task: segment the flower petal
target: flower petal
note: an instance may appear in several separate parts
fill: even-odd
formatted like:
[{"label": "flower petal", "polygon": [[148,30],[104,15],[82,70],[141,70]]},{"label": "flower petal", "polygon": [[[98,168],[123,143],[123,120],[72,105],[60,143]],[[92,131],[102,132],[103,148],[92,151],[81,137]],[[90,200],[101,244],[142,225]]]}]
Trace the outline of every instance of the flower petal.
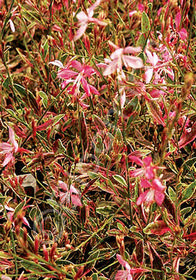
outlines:
[{"label": "flower petal", "polygon": [[122,56],[124,64],[126,67],[130,67],[134,69],[138,69],[143,67],[143,62],[141,58],[132,56],[124,55],[123,54],[123,58]]},{"label": "flower petal", "polygon": [[84,24],[80,26],[80,27],[77,31],[74,37],[74,41],[76,41],[80,38],[82,37],[82,36],[85,32],[87,27],[87,23],[84,23]]}]

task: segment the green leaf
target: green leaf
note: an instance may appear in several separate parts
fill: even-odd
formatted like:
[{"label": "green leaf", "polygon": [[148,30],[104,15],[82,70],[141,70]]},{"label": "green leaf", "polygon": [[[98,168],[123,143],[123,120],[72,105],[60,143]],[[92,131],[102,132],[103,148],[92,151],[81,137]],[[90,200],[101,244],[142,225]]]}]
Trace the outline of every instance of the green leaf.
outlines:
[{"label": "green leaf", "polygon": [[146,43],[146,41],[144,35],[145,34],[141,34],[136,44],[136,46],[141,46],[143,48]]},{"label": "green leaf", "polygon": [[180,212],[182,216],[186,215],[188,213],[192,210],[192,207],[188,207],[181,209]]},{"label": "green leaf", "polygon": [[9,77],[5,79],[2,85],[4,86],[2,87],[6,87],[4,88],[9,89],[10,82],[10,78]]},{"label": "green leaf", "polygon": [[193,158],[186,160],[182,165],[183,171],[182,175],[186,175],[186,173],[191,171],[192,170],[196,167],[196,157],[193,157]]},{"label": "green leaf", "polygon": [[92,280],[98,280],[99,278],[98,279],[98,274],[96,273],[95,272],[92,276]]},{"label": "green leaf", "polygon": [[97,207],[96,209],[96,213],[103,215],[107,215],[105,216],[112,215],[114,213],[115,209],[115,203],[111,201],[106,201],[108,202],[102,201],[104,202],[100,202]]},{"label": "green leaf", "polygon": [[182,193],[181,203],[188,200],[195,194],[196,188],[196,180],[186,188]]},{"label": "green leaf", "polygon": [[148,33],[150,30],[150,23],[148,15],[143,11],[142,15],[141,24],[142,33]]},{"label": "green leaf", "polygon": [[127,187],[127,184],[125,180],[122,176],[118,175],[113,175],[113,178],[118,182],[124,186]]},{"label": "green leaf", "polygon": [[55,117],[54,116],[53,122],[54,120],[53,125],[54,126],[66,115],[64,114],[60,114],[58,115]]},{"label": "green leaf", "polygon": [[36,271],[36,273],[45,272],[49,273],[51,272],[42,266],[44,265],[36,264],[35,262],[26,260],[22,260],[24,261],[21,261],[21,265],[26,269],[30,271],[35,273]]},{"label": "green leaf", "polygon": [[174,188],[169,187],[168,189],[168,193],[171,200],[174,202],[176,201],[176,192],[172,189]]},{"label": "green leaf", "polygon": [[42,102],[45,108],[47,107],[48,101],[48,97],[45,92],[41,91],[38,92],[39,96],[41,96],[42,100]]},{"label": "green leaf", "polygon": [[14,83],[14,85],[13,85],[16,90],[23,96],[27,96],[27,92],[32,98],[34,98],[34,94],[30,91],[25,89],[24,87],[19,84]]},{"label": "green leaf", "polygon": [[14,219],[16,217],[18,212],[23,208],[26,202],[25,200],[21,202],[15,209],[14,214]]},{"label": "green leaf", "polygon": [[58,209],[59,209],[59,205],[56,201],[51,199],[47,199],[47,203],[51,206],[53,207],[51,208]]}]

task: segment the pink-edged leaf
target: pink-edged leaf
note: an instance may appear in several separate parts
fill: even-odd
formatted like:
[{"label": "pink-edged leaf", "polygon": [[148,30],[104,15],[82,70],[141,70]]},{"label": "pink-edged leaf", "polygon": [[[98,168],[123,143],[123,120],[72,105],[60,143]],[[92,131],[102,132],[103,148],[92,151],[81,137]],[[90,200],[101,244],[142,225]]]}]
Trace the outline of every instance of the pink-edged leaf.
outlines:
[{"label": "pink-edged leaf", "polygon": [[182,134],[184,135],[182,135],[179,142],[178,141],[178,145],[180,149],[184,147],[194,140],[196,137],[196,122],[192,127],[190,132],[186,132]]},{"label": "pink-edged leaf", "polygon": [[162,116],[162,112],[158,104],[156,103],[155,102],[155,101],[149,99],[145,101],[147,102],[146,103],[149,110],[155,122],[164,126],[165,128],[165,124],[164,119]]},{"label": "pink-edged leaf", "polygon": [[30,228],[30,225],[28,221],[24,216],[23,219],[22,219],[24,224]]},{"label": "pink-edged leaf", "polygon": [[143,230],[145,234],[149,234],[162,235],[168,232],[171,232],[171,229],[166,225],[164,221],[154,221],[156,222],[149,223]]},{"label": "pink-edged leaf", "polygon": [[140,273],[149,271],[149,270],[141,268],[133,268],[130,270],[131,274]]},{"label": "pink-edged leaf", "polygon": [[39,131],[45,130],[45,129],[53,123],[53,120],[51,119],[49,120],[48,120],[44,123],[41,125],[37,126],[36,130]]}]

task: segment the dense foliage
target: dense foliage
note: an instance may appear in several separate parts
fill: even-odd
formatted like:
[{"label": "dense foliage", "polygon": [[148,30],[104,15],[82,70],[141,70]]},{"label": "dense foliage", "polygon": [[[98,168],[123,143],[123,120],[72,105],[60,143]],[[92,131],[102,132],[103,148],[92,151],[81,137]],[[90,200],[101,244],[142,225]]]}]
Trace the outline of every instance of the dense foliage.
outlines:
[{"label": "dense foliage", "polygon": [[195,92],[196,48],[195,31],[196,23],[195,0],[173,0],[163,1],[147,0],[140,1],[128,0],[43,0],[0,0],[0,191],[0,276],[2,280],[17,279],[85,279],[146,280],[173,279],[178,280],[193,279],[196,262],[195,244],[196,236],[196,214],[195,210],[196,186],[196,96]]}]

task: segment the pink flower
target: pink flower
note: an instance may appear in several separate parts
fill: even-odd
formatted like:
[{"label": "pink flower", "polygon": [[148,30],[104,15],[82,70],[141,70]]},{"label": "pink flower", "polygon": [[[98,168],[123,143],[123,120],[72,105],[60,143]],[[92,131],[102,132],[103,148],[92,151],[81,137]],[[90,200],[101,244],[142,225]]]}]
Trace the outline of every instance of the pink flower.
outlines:
[{"label": "pink flower", "polygon": [[117,258],[119,262],[125,269],[126,270],[119,270],[117,273],[115,277],[115,280],[131,280],[133,279],[132,275],[136,273],[139,273],[147,271],[146,269],[138,268],[131,269],[130,265],[124,260],[123,259],[121,255],[117,254]]},{"label": "pink flower", "polygon": [[133,156],[129,156],[129,160],[135,163],[140,166],[142,167],[137,169],[133,170],[130,171],[130,175],[131,177],[135,177],[144,176],[145,178],[150,180],[155,178],[155,170],[159,167],[152,165],[152,158],[149,156],[145,157],[142,161],[139,157]]},{"label": "pink flower", "polygon": [[151,203],[156,202],[159,206],[163,203],[165,196],[164,192],[165,192],[166,187],[163,185],[159,179],[153,179],[151,182],[145,179],[141,179],[141,186],[144,188],[149,188],[144,193],[140,194],[139,198],[138,198],[136,203],[137,205],[141,205],[143,203],[147,204],[145,205],[150,205]]},{"label": "pink flower", "polygon": [[176,27],[176,31],[178,34],[181,40],[186,40],[188,35],[188,34],[185,28],[181,28],[180,26],[181,20],[181,14],[179,11],[176,15],[175,20]]},{"label": "pink flower", "polygon": [[150,51],[146,50],[147,60],[147,62],[151,64],[153,66],[146,66],[145,77],[146,84],[147,82],[148,84],[151,80],[154,72],[155,75],[154,80],[154,84],[163,83],[165,83],[164,79],[161,78],[162,73],[167,74],[173,81],[174,79],[174,73],[173,71],[168,65],[170,61],[167,56],[166,60],[165,58],[165,62],[159,63],[160,61],[156,53],[151,53]]},{"label": "pink flower", "polygon": [[60,180],[58,182],[58,187],[62,189],[64,191],[60,191],[59,195],[60,199],[60,200],[63,204],[65,201],[69,204],[71,203],[76,206],[82,206],[82,205],[79,192],[72,184],[70,187],[70,189],[69,190],[67,184]]},{"label": "pink flower", "polygon": [[[52,64],[59,66],[63,69],[59,70],[57,76],[65,81],[62,82],[62,88],[65,88],[67,85],[72,84],[67,89],[68,93],[73,95],[73,96],[77,97],[80,92],[80,86],[82,85],[83,88],[85,92],[82,96],[81,99],[88,97],[92,94],[99,95],[99,93],[95,87],[91,85],[87,82],[86,78],[91,78],[95,73],[98,74],[92,67],[85,64],[81,64],[81,63],[75,60],[68,63],[68,65],[64,68],[62,68],[61,63],[55,60]],[[78,71],[70,70],[72,69],[76,69]]]},{"label": "pink flower", "polygon": [[9,162],[14,160],[14,158],[13,154],[17,152],[18,152],[19,149],[18,144],[15,139],[15,137],[13,129],[10,126],[9,128],[9,142],[11,143],[4,142],[0,143],[0,154],[5,154],[5,156],[4,160],[2,164],[4,166],[6,166]]},{"label": "pink flower", "polygon": [[78,13],[76,17],[77,17],[78,21],[79,29],[77,31],[75,36],[74,37],[74,41],[78,40],[85,32],[87,28],[89,22],[90,23],[95,23],[106,27],[107,23],[101,21],[95,18],[93,18],[94,10],[101,2],[101,0],[97,0],[91,7],[87,9],[87,14],[82,11]]},{"label": "pink flower", "polygon": [[125,54],[131,54],[129,53],[135,54],[140,52],[141,51],[141,47],[132,47],[120,48],[111,42],[110,41],[110,45],[116,49],[110,56],[111,60],[107,66],[103,74],[106,76],[111,74],[117,71],[117,72],[121,72],[122,70],[123,65],[127,68],[132,67],[130,68],[137,69],[142,68],[143,66],[143,62],[141,58],[133,56],[127,55]]}]

